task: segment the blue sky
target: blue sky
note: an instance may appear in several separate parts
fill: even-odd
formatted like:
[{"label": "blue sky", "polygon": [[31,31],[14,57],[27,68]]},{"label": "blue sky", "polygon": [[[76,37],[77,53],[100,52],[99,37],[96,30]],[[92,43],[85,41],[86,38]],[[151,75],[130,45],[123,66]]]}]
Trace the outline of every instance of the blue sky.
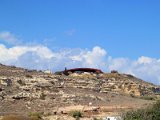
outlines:
[{"label": "blue sky", "polygon": [[[159,72],[160,68],[155,67],[160,65],[160,53],[159,55],[160,47],[159,48],[160,40],[160,1],[156,0],[153,1],[149,0],[133,0],[135,1],[127,0],[11,0],[0,0],[0,39],[1,49],[7,51],[8,49],[9,56],[13,55],[11,51],[16,48],[18,52],[17,58],[14,57],[10,59],[4,57],[6,53],[1,51],[1,58],[3,57],[6,59],[0,60],[0,62],[7,64],[14,64],[19,66],[31,68],[35,62],[31,63],[29,67],[24,65],[23,61],[30,58],[35,59],[40,62],[38,66],[32,67],[40,70],[40,68],[47,69],[49,66],[54,67],[54,70],[58,70],[65,66],[64,61],[68,61],[69,67],[73,67],[73,61],[76,67],[86,66],[90,63],[89,67],[96,67],[103,69],[104,71],[108,71],[111,69],[117,69],[123,72],[128,72],[147,80],[159,84],[160,79]],[[51,58],[55,55],[57,60],[53,59],[48,60],[48,56],[46,57],[48,61],[47,63],[41,60],[42,55],[34,52],[42,48],[48,51]],[[88,61],[87,59],[93,58],[97,59],[95,53],[101,54],[98,64],[94,61]],[[151,66],[153,70],[148,73],[148,77],[137,74],[143,72],[143,75]],[[76,56],[84,56],[85,60],[80,61]],[[138,60],[143,65],[135,66],[135,64]],[[57,54],[61,55],[61,59],[57,58]],[[12,60],[15,59],[15,62],[9,62]],[[32,51],[25,50],[28,49],[32,49]],[[125,64],[119,65],[116,64],[123,63]],[[82,61],[86,61],[85,65]],[[66,58],[70,55],[72,57]],[[54,60],[58,62],[53,63]],[[74,57],[74,60],[70,58]],[[52,64],[58,64],[55,66]],[[98,65],[96,66],[93,63]],[[48,66],[44,65],[48,64]]]},{"label": "blue sky", "polygon": [[[119,1],[99,0],[47,0],[12,0],[14,1],[6,0],[0,0],[0,30],[3,31],[5,30],[10,31],[17,35],[26,42],[31,41],[35,41],[41,44],[44,39],[51,39],[53,46],[57,46],[59,48],[69,47],[70,48],[91,48],[96,45],[98,45],[108,50],[109,53],[116,57],[118,56],[122,56],[135,58],[141,55],[145,55],[153,57],[160,57],[158,53],[160,50],[159,44],[160,34],[160,14],[159,1],[144,0],[138,1],[140,0],[129,1],[123,0]],[[64,31],[72,31],[72,30],[76,31],[71,36],[67,36]]]}]

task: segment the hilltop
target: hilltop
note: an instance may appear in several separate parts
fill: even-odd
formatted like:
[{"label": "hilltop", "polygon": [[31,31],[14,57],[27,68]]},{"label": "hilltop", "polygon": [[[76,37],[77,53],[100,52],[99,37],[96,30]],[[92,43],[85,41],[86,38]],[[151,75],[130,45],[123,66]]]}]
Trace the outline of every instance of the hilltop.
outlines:
[{"label": "hilltop", "polygon": [[152,104],[159,96],[157,92],[155,94],[155,90],[160,87],[147,82],[128,74],[122,74],[117,72],[109,73],[102,73],[98,74],[86,72],[82,73],[69,73],[68,75],[60,74],[62,75],[48,73],[42,72],[44,71],[29,70],[12,66],[6,66],[1,64],[0,67],[0,115],[11,114],[21,114],[26,115],[30,112],[34,112],[43,113],[43,115],[53,115],[53,119],[55,115],[62,116],[68,116],[71,111],[77,110],[83,112],[84,117],[99,116],[104,116],[108,114],[112,114],[119,115],[126,111],[134,109],[142,108]]}]

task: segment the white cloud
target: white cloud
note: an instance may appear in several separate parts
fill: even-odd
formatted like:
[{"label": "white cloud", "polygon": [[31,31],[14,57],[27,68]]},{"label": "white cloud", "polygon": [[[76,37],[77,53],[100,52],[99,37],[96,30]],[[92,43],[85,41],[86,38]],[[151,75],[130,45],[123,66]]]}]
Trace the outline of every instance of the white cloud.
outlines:
[{"label": "white cloud", "polygon": [[10,48],[5,48],[7,47],[2,44],[0,44],[0,52],[1,50],[0,54],[1,58],[0,56],[0,61],[5,62],[5,61],[18,60],[20,56],[21,56],[29,52],[36,52],[36,54],[42,58],[50,58],[54,56],[52,53],[53,52],[46,47],[42,46],[17,46]]},{"label": "white cloud", "polygon": [[9,44],[15,45],[20,44],[20,40],[15,37],[15,35],[14,35],[8,31],[3,31],[5,32],[0,32],[0,40],[3,41],[7,42]]},{"label": "white cloud", "polygon": [[132,60],[125,58],[119,58],[111,59],[109,63],[110,63],[109,66],[109,70],[116,69],[114,70],[119,70],[120,72],[132,74],[149,82],[155,83],[156,84],[160,84],[160,59],[157,59],[143,56],[141,57],[140,57],[136,60]]},{"label": "white cloud", "polygon": [[138,59],[137,63],[140,64],[149,64],[155,61],[156,63],[156,59],[151,58],[143,56],[142,56]]},{"label": "white cloud", "polygon": [[81,62],[82,66],[85,67],[94,67],[101,68],[105,66],[106,66],[105,60],[107,52],[103,49],[97,46],[95,47],[90,51],[88,50],[89,51],[84,50],[86,51],[82,51],[77,55],[70,56],[70,57],[73,61],[77,61]]},{"label": "white cloud", "polygon": [[92,47],[94,48],[90,50],[86,49],[64,49],[56,52],[51,50],[47,47],[41,45],[27,46],[16,46],[9,48],[2,44],[0,44],[0,62],[4,64],[10,65],[14,65],[31,69],[51,69],[54,71],[60,70],[64,70],[64,67],[70,68],[79,67],[93,67],[101,69],[104,71],[117,70],[120,72],[125,73],[129,73],[134,75],[145,80],[156,84],[160,84],[160,59],[157,59],[144,56],[140,57],[135,60],[132,60],[128,58],[113,58],[110,56],[108,56],[106,50],[105,50],[98,46]]},{"label": "white cloud", "polygon": [[[50,49],[46,47],[41,45],[33,46],[15,46],[10,48],[6,48],[6,46],[2,44],[0,44],[0,51],[1,49],[0,56],[0,62],[7,64],[13,64],[18,66],[25,67],[32,69],[32,68],[37,69],[46,69],[51,68],[55,70],[60,69],[64,69],[65,66],[69,68],[76,67],[96,67],[101,68],[105,63],[104,64],[104,59],[106,56],[106,51],[103,49],[99,47],[95,47],[91,50],[73,49],[62,50],[58,52],[54,52],[50,50]],[[31,63],[31,67],[30,65]]]},{"label": "white cloud", "polygon": [[126,58],[114,58],[114,59],[111,57],[109,57],[108,62],[108,66],[109,70],[115,70],[113,69],[118,70],[125,71],[126,68],[127,70],[130,63],[130,60]]}]

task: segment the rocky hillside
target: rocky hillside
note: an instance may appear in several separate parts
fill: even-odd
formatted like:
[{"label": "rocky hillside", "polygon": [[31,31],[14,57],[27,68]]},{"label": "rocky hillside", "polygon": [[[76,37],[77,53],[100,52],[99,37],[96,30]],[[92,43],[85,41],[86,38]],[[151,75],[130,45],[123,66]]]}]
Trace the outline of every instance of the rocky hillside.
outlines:
[{"label": "rocky hillside", "polygon": [[152,101],[148,100],[140,99],[145,97],[156,98],[158,95],[153,92],[158,86],[146,82],[135,77],[131,75],[116,73],[105,73],[101,74],[87,73],[71,73],[67,76],[63,75],[58,75],[47,73],[41,71],[29,70],[12,66],[6,66],[1,64],[0,67],[0,113],[1,115],[14,113],[19,114],[27,114],[30,112],[43,112],[43,114],[49,114],[53,115],[58,114],[63,114],[65,115],[74,110],[78,110],[84,112],[84,115],[91,115],[90,111],[98,113],[93,115],[114,113],[118,114],[125,110],[136,109],[140,107],[143,107],[152,103]]}]

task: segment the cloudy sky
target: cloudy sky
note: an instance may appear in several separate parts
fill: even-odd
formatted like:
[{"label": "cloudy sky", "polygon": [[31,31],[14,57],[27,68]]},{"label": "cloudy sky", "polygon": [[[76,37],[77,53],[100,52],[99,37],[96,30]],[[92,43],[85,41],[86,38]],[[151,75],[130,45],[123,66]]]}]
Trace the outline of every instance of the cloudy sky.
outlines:
[{"label": "cloudy sky", "polygon": [[64,67],[70,68],[77,67],[93,67],[101,69],[106,72],[113,70],[117,70],[122,73],[128,73],[155,84],[160,84],[160,40],[160,9],[158,0],[150,1],[152,0],[133,0],[135,1],[117,0],[112,1],[110,0],[11,0],[0,0],[0,63],[33,69],[50,69],[54,71],[60,70],[64,70]]}]

